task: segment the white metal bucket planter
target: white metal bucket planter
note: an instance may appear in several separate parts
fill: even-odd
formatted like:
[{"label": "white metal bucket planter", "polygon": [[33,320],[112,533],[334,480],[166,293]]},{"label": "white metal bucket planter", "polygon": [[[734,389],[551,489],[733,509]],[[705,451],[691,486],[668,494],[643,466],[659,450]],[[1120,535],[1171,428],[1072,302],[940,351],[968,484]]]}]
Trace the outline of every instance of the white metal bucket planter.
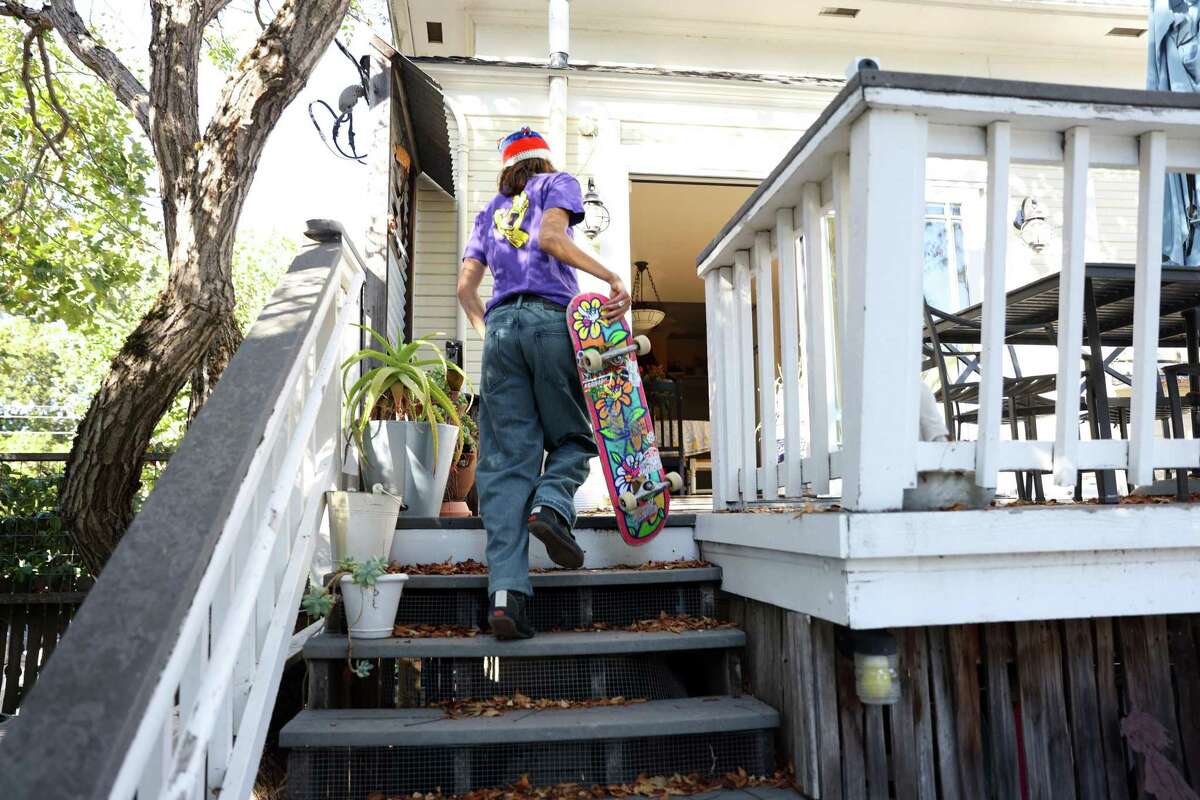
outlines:
[{"label": "white metal bucket planter", "polygon": [[399,515],[407,517],[439,517],[443,496],[456,449],[458,434],[458,426],[438,424],[436,454],[431,426],[425,422],[399,421],[371,421],[362,439],[362,465],[367,485],[380,484],[386,491],[402,496],[408,508]]},{"label": "white metal bucket planter", "polygon": [[349,491],[331,491],[326,493],[334,563],[350,558],[354,562],[364,563],[373,559],[388,557],[398,515],[402,507],[400,496],[392,494],[378,486],[372,493]]},{"label": "white metal bucket planter", "polygon": [[408,578],[407,574],[383,574],[377,578],[374,586],[362,586],[354,583],[352,575],[343,575],[339,581],[346,619],[352,638],[367,639],[386,638],[392,636],[398,607],[404,585]]}]

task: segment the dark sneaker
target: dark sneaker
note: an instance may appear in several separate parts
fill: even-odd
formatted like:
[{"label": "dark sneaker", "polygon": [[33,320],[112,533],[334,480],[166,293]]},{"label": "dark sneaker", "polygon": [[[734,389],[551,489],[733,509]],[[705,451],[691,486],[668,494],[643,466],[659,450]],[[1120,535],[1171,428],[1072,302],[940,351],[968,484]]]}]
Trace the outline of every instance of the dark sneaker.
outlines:
[{"label": "dark sneaker", "polygon": [[532,511],[528,521],[528,531],[543,543],[551,560],[559,566],[569,569],[580,569],[584,562],[584,552],[575,539],[567,522],[559,513],[548,507],[538,505]]},{"label": "dark sneaker", "polygon": [[500,590],[492,595],[488,618],[491,631],[497,639],[527,639],[533,637],[535,633],[527,618],[526,609],[528,598],[524,593],[507,590]]}]

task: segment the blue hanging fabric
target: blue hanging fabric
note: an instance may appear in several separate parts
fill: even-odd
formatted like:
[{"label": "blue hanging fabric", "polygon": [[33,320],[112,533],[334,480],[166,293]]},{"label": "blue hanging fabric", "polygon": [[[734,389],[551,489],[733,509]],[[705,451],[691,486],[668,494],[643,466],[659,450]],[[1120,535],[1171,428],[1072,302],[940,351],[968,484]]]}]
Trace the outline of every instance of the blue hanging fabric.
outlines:
[{"label": "blue hanging fabric", "polygon": [[[1150,0],[1147,82],[1147,90],[1190,92],[1200,91],[1200,10],[1197,5],[1200,0]],[[1200,267],[1200,237],[1196,228],[1200,225],[1200,213],[1197,209],[1195,176],[1168,172],[1165,188],[1162,249],[1164,263]]]}]

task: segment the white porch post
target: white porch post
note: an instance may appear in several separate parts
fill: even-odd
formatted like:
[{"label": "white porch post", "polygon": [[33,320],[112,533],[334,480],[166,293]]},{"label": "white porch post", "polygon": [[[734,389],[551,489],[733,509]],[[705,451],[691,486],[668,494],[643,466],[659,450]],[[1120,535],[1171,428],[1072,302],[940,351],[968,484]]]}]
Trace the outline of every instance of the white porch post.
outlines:
[{"label": "white porch post", "polygon": [[[871,109],[854,122],[851,131],[851,194],[848,249],[847,320],[843,352],[843,503],[848,509],[866,511],[895,510],[902,506],[903,490],[916,484],[915,446],[918,436],[924,188],[928,127],[927,118],[911,112]],[[885,392],[889,401],[878,402]]]}]

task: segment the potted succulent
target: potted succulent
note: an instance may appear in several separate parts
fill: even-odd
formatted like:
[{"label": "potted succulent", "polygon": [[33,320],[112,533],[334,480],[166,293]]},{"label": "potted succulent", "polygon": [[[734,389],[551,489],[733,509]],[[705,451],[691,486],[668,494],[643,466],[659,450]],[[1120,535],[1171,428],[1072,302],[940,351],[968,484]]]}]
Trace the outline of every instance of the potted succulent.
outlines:
[{"label": "potted succulent", "polygon": [[373,558],[364,562],[343,559],[323,586],[308,592],[302,600],[302,608],[312,616],[329,618],[340,596],[343,603],[347,627],[347,661],[352,672],[359,677],[366,677],[371,671],[371,662],[363,660],[353,661],[352,638],[371,639],[392,637],[400,598],[408,575],[399,571],[382,558]]},{"label": "potted succulent", "polygon": [[[456,404],[432,376],[437,371],[462,374],[458,366],[448,363],[435,343],[422,339],[394,344],[377,332],[365,327],[377,346],[358,351],[342,365],[350,432],[359,448],[366,485],[379,484],[389,493],[403,497],[407,507],[402,516],[433,517],[438,515],[448,476],[461,445],[460,415]],[[366,368],[361,377],[354,377],[360,365]]]}]

